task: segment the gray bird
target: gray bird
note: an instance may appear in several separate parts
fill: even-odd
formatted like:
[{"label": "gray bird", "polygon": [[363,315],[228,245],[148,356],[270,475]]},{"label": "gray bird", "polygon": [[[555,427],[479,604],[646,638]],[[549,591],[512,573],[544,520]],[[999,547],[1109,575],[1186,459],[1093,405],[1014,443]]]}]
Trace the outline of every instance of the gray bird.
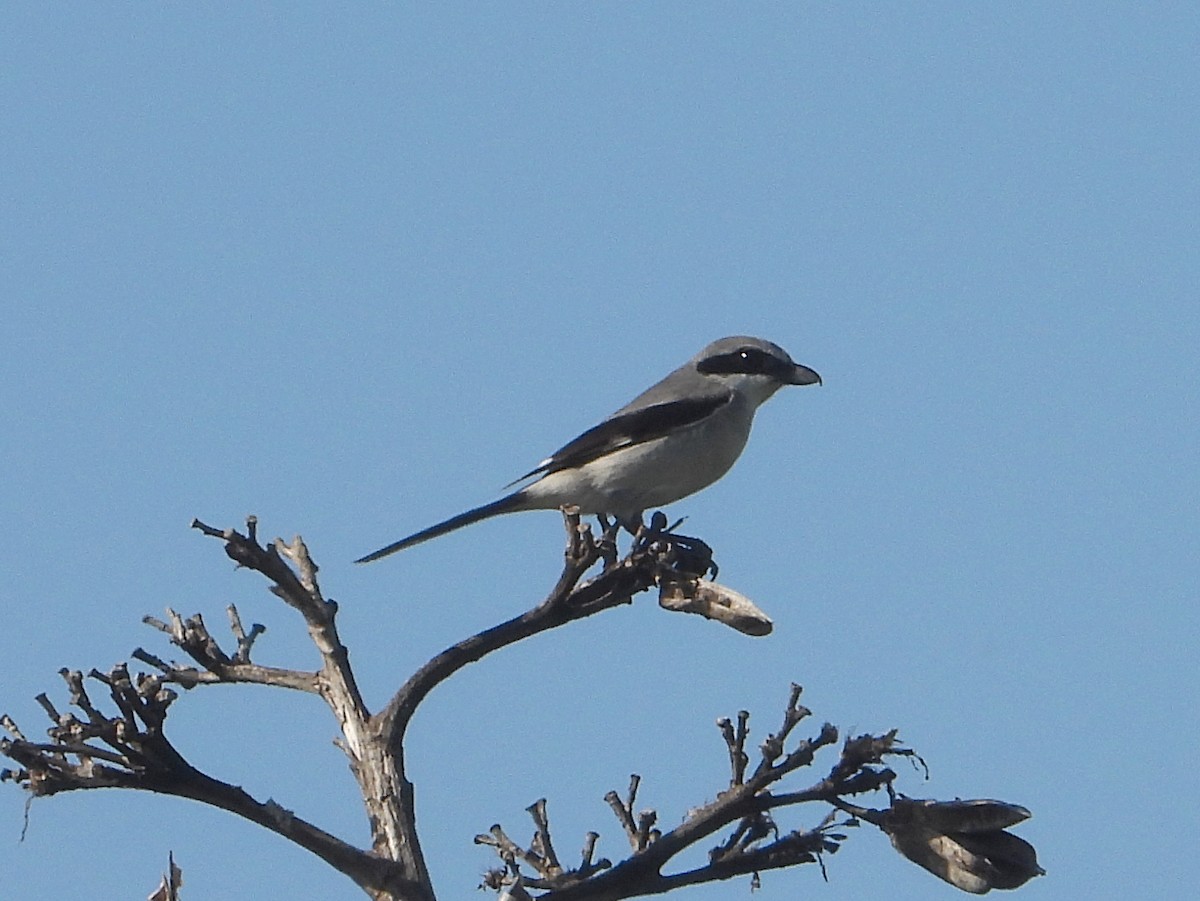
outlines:
[{"label": "gray bird", "polygon": [[573,504],[585,515],[610,515],[632,533],[641,525],[643,512],[672,503],[711,485],[729,470],[746,445],[756,409],[782,386],[820,384],[817,372],[794,362],[780,346],[758,338],[737,336],[719,339],[615,413],[564,446],[508,487],[532,478],[536,480],[501,499],[467,511],[386,546],[355,561],[367,563],[492,516],[526,510],[554,509]]}]

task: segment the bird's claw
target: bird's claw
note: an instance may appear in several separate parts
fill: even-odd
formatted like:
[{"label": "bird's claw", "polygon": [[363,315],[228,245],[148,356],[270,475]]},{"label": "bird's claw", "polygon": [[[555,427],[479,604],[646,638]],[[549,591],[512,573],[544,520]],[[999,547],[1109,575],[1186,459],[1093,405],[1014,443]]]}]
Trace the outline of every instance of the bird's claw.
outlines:
[{"label": "bird's claw", "polygon": [[712,578],[716,578],[719,568],[714,559],[713,549],[700,538],[680,534],[674,531],[684,520],[679,520],[668,528],[666,515],[657,510],[652,516],[649,526],[643,526],[638,532],[638,543],[647,548],[656,542],[662,542],[668,548],[668,563],[672,568],[681,573],[702,578],[711,573]]},{"label": "bird's claw", "polygon": [[600,537],[595,540],[595,546],[600,558],[603,562],[603,569],[608,570],[617,563],[619,555],[617,537],[621,527],[619,522],[610,520],[600,513],[597,517],[601,530]]}]

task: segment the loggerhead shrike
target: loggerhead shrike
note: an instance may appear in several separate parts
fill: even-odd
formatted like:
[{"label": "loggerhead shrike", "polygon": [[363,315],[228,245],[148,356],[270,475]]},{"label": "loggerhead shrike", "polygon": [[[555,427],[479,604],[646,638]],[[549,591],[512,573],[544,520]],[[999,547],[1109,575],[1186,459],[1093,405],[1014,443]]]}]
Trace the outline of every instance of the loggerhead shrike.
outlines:
[{"label": "loggerhead shrike", "polygon": [[782,348],[766,340],[737,336],[718,340],[622,408],[563,447],[508,487],[536,476],[536,481],[498,500],[463,513],[386,546],[355,561],[367,563],[494,515],[575,505],[583,515],[610,515],[632,533],[640,526],[643,512],[680,500],[715,482],[731,468],[746,444],[756,409],[782,386],[820,384],[817,372],[794,362]]}]

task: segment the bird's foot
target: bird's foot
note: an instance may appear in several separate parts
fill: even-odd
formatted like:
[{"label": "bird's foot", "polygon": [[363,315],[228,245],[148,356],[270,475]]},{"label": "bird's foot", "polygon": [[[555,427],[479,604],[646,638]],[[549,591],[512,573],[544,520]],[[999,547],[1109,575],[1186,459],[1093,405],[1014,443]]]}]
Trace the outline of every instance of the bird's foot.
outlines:
[{"label": "bird's foot", "polygon": [[621,526],[618,521],[610,521],[608,517],[602,514],[598,514],[597,519],[601,529],[600,537],[595,540],[595,546],[600,558],[603,562],[603,568],[606,572],[618,562],[619,552],[617,539]]},{"label": "bird's foot", "polygon": [[656,542],[662,542],[668,548],[668,562],[671,567],[681,573],[702,578],[710,574],[713,578],[717,576],[719,569],[714,559],[713,549],[700,538],[680,534],[674,531],[685,521],[681,518],[668,528],[666,515],[659,511],[653,514],[649,525],[638,530],[637,541],[647,547]]}]

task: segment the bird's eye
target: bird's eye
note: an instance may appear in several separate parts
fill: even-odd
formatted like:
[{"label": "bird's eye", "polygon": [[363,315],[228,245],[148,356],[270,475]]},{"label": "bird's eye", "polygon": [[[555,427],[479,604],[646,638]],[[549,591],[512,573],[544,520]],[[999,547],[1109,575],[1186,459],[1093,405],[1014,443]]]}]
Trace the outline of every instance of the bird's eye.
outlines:
[{"label": "bird's eye", "polygon": [[767,372],[774,360],[770,356],[755,349],[743,349],[737,353],[743,364],[743,372],[755,374]]},{"label": "bird's eye", "polygon": [[769,354],[751,346],[702,360],[698,365],[700,371],[707,374],[758,374],[771,373],[779,366],[779,362]]}]

